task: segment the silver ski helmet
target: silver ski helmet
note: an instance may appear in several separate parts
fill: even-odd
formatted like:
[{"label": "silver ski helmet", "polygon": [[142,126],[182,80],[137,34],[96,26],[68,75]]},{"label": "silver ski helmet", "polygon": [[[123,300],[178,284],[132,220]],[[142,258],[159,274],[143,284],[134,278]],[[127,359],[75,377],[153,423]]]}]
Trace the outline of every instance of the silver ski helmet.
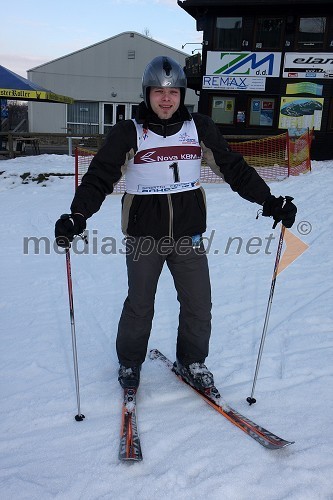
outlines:
[{"label": "silver ski helmet", "polygon": [[184,102],[187,85],[187,81],[185,73],[180,64],[170,57],[166,56],[157,56],[145,68],[142,79],[142,86],[144,101],[147,107],[150,107],[149,96],[149,91],[150,87],[167,87],[180,88],[181,92],[181,104],[185,103]]}]

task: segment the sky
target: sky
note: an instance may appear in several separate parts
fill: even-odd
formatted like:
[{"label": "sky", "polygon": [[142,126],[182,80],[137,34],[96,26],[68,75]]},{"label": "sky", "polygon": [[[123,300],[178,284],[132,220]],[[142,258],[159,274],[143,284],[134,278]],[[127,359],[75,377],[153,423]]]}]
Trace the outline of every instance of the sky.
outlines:
[{"label": "sky", "polygon": [[[149,34],[153,39],[177,49],[191,54],[192,50],[199,49],[202,38],[202,32],[197,32],[195,19],[177,5],[177,0],[97,0],[93,2],[86,0],[57,0],[57,2],[48,2],[37,0],[28,3],[24,0],[15,0],[15,9],[6,9],[5,16],[2,20],[0,34],[0,64],[26,78],[27,70],[81,49],[126,31],[134,31],[144,35],[145,30],[149,30]],[[181,49],[186,42],[194,45],[188,45]]]},{"label": "sky", "polygon": [[[60,214],[67,212],[74,193],[73,175],[75,158],[65,155],[38,155],[0,161],[0,207],[3,223],[0,233],[0,341],[0,499],[10,500],[333,500],[333,436],[332,432],[333,394],[333,285],[332,249],[333,245],[333,161],[312,162],[312,172],[269,182],[273,195],[292,195],[298,208],[296,221],[289,232],[308,245],[308,249],[277,277],[264,347],[254,395],[258,402],[250,407],[245,399],[250,395],[269,296],[281,227],[272,230],[272,218],[256,217],[259,206],[242,199],[224,183],[205,184],[208,211],[207,248],[212,287],[212,331],[209,355],[206,362],[225,401],[245,416],[279,436],[296,443],[281,450],[265,449],[209,406],[157,361],[146,360],[142,367],[137,410],[143,461],[132,465],[118,461],[120,434],[122,391],[117,379],[118,364],[115,347],[117,326],[127,291],[126,265],[120,220],[121,194],[108,195],[100,211],[88,220],[88,244],[84,247],[82,240],[71,248],[71,260],[81,405],[85,420],[77,423],[73,417],[77,414],[65,258],[53,248],[54,224]],[[158,349],[174,362],[175,356],[179,306],[171,274],[166,265],[162,271],[156,296],[153,328],[148,347]]]}]

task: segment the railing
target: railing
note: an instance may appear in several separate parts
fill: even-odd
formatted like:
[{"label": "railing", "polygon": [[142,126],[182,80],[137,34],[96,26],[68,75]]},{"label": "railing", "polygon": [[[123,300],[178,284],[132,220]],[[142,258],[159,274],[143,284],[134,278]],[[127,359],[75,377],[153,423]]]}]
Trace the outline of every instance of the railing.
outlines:
[{"label": "railing", "polygon": [[101,146],[105,136],[98,134],[86,136],[75,137],[70,134],[58,133],[26,133],[10,131],[0,132],[0,156],[6,156],[10,159],[26,154],[25,146],[29,144],[32,148],[32,152],[35,154],[39,154],[43,148],[52,149],[52,145],[56,148],[60,147],[64,149],[63,154],[66,150],[70,156],[74,153],[74,148],[79,144],[97,150]]}]

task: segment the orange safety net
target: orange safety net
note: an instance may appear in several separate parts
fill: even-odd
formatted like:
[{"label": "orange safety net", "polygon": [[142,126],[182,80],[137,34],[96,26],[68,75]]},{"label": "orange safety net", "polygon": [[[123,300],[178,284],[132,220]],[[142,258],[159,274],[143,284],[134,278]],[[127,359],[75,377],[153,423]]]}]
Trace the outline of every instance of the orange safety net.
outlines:
[{"label": "orange safety net", "polygon": [[[83,176],[87,171],[90,164],[96,152],[85,148],[75,147],[75,189],[80,184]],[[114,193],[120,194],[125,192],[126,188],[125,177],[123,176],[114,186],[113,194]]]},{"label": "orange safety net", "polygon": [[313,136],[313,131],[309,131],[309,128],[302,134],[298,136],[293,136],[288,134],[288,155],[289,171],[289,175],[298,175],[310,171],[311,169],[310,149]]},{"label": "orange safety net", "polygon": [[[298,136],[291,136],[287,132],[276,136],[267,137],[262,139],[239,142],[228,142],[231,149],[242,154],[247,163],[256,169],[260,176],[267,181],[276,180],[281,180],[291,175],[297,175],[311,170],[310,149],[313,134],[308,131]],[[77,147],[75,151],[75,188],[79,185],[84,174],[87,170],[95,152],[88,149]],[[216,175],[207,164],[203,160],[201,168],[201,174],[200,179],[201,183],[219,183],[224,182],[223,178]],[[126,189],[125,175],[124,175],[114,187],[114,193],[124,193]]]},{"label": "orange safety net", "polygon": [[256,168],[260,176],[266,180],[273,180],[282,179],[288,176],[287,132],[277,136],[273,136],[260,139],[241,142],[229,142],[230,148],[234,151],[241,153],[248,164]]}]

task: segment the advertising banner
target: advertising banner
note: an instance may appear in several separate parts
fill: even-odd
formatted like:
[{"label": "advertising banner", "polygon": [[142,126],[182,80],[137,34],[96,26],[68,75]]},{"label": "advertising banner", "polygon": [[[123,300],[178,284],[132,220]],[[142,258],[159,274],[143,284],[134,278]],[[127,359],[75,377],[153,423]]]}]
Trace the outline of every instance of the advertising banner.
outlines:
[{"label": "advertising banner", "polygon": [[286,94],[302,94],[307,93],[319,96],[321,96],[323,92],[323,85],[321,85],[311,82],[307,81],[305,82],[301,82],[297,83],[287,84],[286,89]]},{"label": "advertising banner", "polygon": [[241,90],[264,91],[265,87],[266,79],[263,77],[250,77],[242,76],[244,77],[230,76],[206,75],[203,76],[202,87],[204,89],[232,90]]},{"label": "advertising banner", "polygon": [[248,52],[250,51],[238,52],[208,51],[207,56],[206,75],[226,75],[254,77],[280,77],[281,53],[273,52]]},{"label": "advertising banner", "polygon": [[279,120],[279,128],[285,129],[296,128],[307,128],[316,130],[320,130],[322,117],[324,98],[282,97],[281,102]]},{"label": "advertising banner", "polygon": [[283,74],[283,78],[333,78],[333,53],[286,53],[284,59]]}]

